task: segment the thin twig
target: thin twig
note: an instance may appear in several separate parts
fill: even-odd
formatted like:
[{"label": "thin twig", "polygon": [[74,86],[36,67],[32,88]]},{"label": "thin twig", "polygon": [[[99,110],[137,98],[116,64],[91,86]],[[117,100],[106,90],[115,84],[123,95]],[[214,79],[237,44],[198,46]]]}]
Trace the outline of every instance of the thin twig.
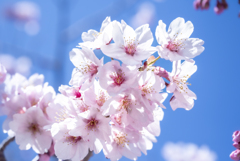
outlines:
[{"label": "thin twig", "polygon": [[0,161],[6,161],[6,159],[4,155],[4,151],[8,144],[9,145],[13,140],[14,142],[15,137],[10,137],[10,136],[4,140],[3,141],[0,146]]},{"label": "thin twig", "polygon": [[93,152],[91,151],[89,151],[89,153],[87,155],[82,161],[89,161],[89,159],[93,156]]},{"label": "thin twig", "polygon": [[15,137],[12,137],[10,136],[4,140],[3,141],[1,144],[0,149],[0,151],[4,151],[7,145],[13,141],[14,141]]}]

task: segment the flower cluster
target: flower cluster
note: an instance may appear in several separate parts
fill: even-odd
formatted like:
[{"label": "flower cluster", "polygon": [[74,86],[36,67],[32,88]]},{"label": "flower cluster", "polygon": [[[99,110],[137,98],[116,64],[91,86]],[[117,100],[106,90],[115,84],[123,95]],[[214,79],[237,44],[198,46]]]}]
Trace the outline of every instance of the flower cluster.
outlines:
[{"label": "flower cluster", "polygon": [[[123,156],[135,161],[142,153],[147,154],[147,150],[152,149],[153,143],[157,141],[155,137],[160,135],[160,122],[163,118],[163,104],[169,92],[173,94],[170,100],[171,109],[183,108],[189,110],[193,107],[196,96],[188,87],[187,79],[198,69],[193,58],[202,53],[204,49],[202,40],[197,38],[189,38],[193,31],[193,24],[189,21],[185,22],[184,18],[178,18],[172,21],[167,32],[165,23],[160,20],[155,33],[159,45],[156,47],[152,46],[154,38],[148,24],[141,26],[135,30],[124,22],[112,21],[108,16],[103,22],[100,31],[90,30],[82,34],[82,43],[70,52],[70,59],[75,67],[72,72],[72,76],[69,85],[63,85],[59,87],[60,94],[56,95],[53,88],[43,83],[43,76],[36,74],[27,79],[19,74],[7,77],[3,67],[0,71],[0,79],[3,83],[1,92],[2,96],[1,106],[2,114],[8,115],[4,125],[4,130],[13,132],[21,150],[31,148],[41,156],[51,156],[54,147],[55,155],[62,160],[69,159],[76,161],[82,160],[90,150],[97,154],[102,150],[106,157],[112,160],[118,160]],[[171,61],[173,65],[172,73],[164,69],[153,65],[160,57]],[[100,50],[113,60],[104,64],[103,59],[98,59],[94,53],[95,50]],[[159,58],[151,56],[158,51]]]},{"label": "flower cluster", "polygon": [[232,136],[233,138],[233,143],[234,141],[233,146],[237,149],[234,151],[230,154],[230,158],[233,160],[238,161],[240,160],[240,131],[235,131]]}]

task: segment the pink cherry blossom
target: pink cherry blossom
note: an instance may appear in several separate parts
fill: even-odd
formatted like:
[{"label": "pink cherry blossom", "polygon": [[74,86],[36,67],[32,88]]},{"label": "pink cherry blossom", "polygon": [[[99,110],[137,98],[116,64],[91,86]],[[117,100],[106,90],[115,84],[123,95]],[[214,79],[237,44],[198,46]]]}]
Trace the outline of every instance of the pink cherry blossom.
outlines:
[{"label": "pink cherry blossom", "polygon": [[[115,126],[120,126],[126,128],[140,130],[145,126],[147,126],[150,122],[151,124],[151,119],[149,119],[146,110],[147,110],[144,103],[143,104],[136,90],[132,89],[129,89],[122,92],[115,96],[114,96],[106,102],[102,108],[103,112],[103,115],[108,116],[112,115],[111,116],[112,121],[117,125]],[[140,123],[139,120],[143,120]]]},{"label": "pink cherry blossom", "polygon": [[103,151],[106,157],[113,161],[118,160],[123,156],[136,161],[137,157],[141,156],[141,152],[140,150],[135,143],[137,143],[140,137],[140,133],[135,131],[132,131],[120,128],[113,126],[112,129],[112,135],[111,140],[112,140],[111,144],[109,144],[107,143],[104,147]]},{"label": "pink cherry blossom", "polygon": [[194,61],[192,62],[186,61],[181,64],[181,61],[174,61],[173,64],[173,69],[171,74],[170,72],[170,83],[167,87],[167,92],[171,93],[175,93],[174,94],[170,100],[170,104],[173,110],[175,110],[178,108],[184,108],[187,110],[189,110],[193,108],[194,102],[197,98],[195,94],[190,89],[189,91],[188,85],[189,83],[187,82],[188,78],[190,78],[191,75],[196,72],[197,68]]},{"label": "pink cherry blossom", "polygon": [[103,59],[99,60],[95,55],[92,50],[91,50],[86,47],[82,47],[82,49],[80,49],[74,48],[70,53],[70,59],[75,67],[72,73],[72,77],[69,84],[74,86],[79,87],[85,82],[84,86],[85,85],[87,85],[87,86],[92,83],[95,77],[97,76],[98,72],[103,64]]},{"label": "pink cherry blossom", "polygon": [[117,61],[113,60],[113,61],[106,63],[99,72],[99,75],[102,77],[99,77],[99,83],[103,89],[105,89],[111,96],[111,94],[115,94],[129,87],[135,83],[135,78],[138,72],[136,69],[131,70],[124,65],[120,66],[120,63]]},{"label": "pink cherry blossom", "polygon": [[155,33],[158,43],[162,46],[157,46],[158,54],[163,58],[167,60],[173,61],[182,60],[186,60],[191,59],[197,56],[203,52],[204,50],[204,46],[203,48],[204,41],[200,39],[196,38],[189,38],[192,33],[194,28],[192,23],[189,20],[185,24],[185,20],[182,18],[176,18],[176,19],[172,21],[169,27],[168,32],[166,32],[166,24],[163,23],[160,19],[159,24],[156,29],[156,33]]},{"label": "pink cherry blossom", "polygon": [[87,105],[92,107],[93,106],[100,110],[101,111],[104,104],[110,97],[106,90],[105,90],[99,85],[99,81],[95,80],[93,86],[92,86],[84,92],[84,98],[83,96],[84,101]]},{"label": "pink cherry blossom", "polygon": [[87,31],[89,32],[84,32],[82,33],[82,37],[83,43],[79,43],[80,47],[85,46],[92,49],[100,49],[102,45],[105,45],[110,43],[112,39],[112,32],[113,28],[112,26],[111,19],[110,17],[106,17],[106,19],[102,22],[102,26],[101,27],[100,32],[91,29]]},{"label": "pink cherry blossom", "polygon": [[113,21],[113,39],[115,43],[103,46],[101,48],[103,53],[108,56],[114,58],[121,60],[124,64],[130,65],[134,65],[141,64],[141,61],[148,58],[151,54],[152,54],[157,50],[153,47],[151,47],[153,41],[153,37],[148,24],[138,27],[135,31],[122,20],[120,25],[120,23],[116,21]]},{"label": "pink cherry blossom", "polygon": [[15,136],[16,142],[21,150],[27,150],[31,148],[32,147],[35,152],[38,153],[43,154],[45,151],[45,149],[49,149],[51,145],[52,139],[52,138],[49,131],[46,131],[46,130],[42,128],[49,123],[48,122],[45,117],[41,109],[35,106],[29,108],[25,113],[21,114],[15,114],[12,119],[14,120],[9,123],[10,128],[15,132]]},{"label": "pink cherry blossom", "polygon": [[101,145],[107,141],[108,143],[110,134],[110,128],[109,123],[110,119],[103,116],[97,109],[91,108],[91,110],[89,110],[83,113],[79,114],[79,116],[80,117],[76,118],[76,122],[72,122],[71,128],[73,129],[69,132],[70,135],[75,136],[81,136],[89,140],[90,146],[90,150],[94,151],[96,154],[100,152],[101,150],[103,145]]},{"label": "pink cherry blossom", "polygon": [[78,113],[80,113],[80,111],[77,106],[76,106],[72,100],[65,96],[61,94],[58,94],[51,103],[50,102],[47,108],[46,107],[46,112],[48,117],[47,117],[50,122],[51,122],[50,125],[61,122],[68,118],[74,118],[78,116]]},{"label": "pink cherry blossom", "polygon": [[88,154],[89,144],[88,140],[86,140],[81,136],[74,136],[69,134],[69,131],[72,129],[68,126],[73,120],[71,119],[67,119],[62,122],[53,124],[53,125],[51,129],[51,134],[52,134],[55,145],[54,146],[56,156],[60,159],[67,160],[65,159],[70,159],[73,161],[77,161],[81,160]]},{"label": "pink cherry blossom", "polygon": [[163,102],[166,98],[168,94],[166,93],[158,93],[160,92],[165,88],[165,84],[164,80],[160,77],[156,76],[152,71],[147,71],[145,70],[139,75],[138,80],[138,87],[140,91],[141,89],[141,94],[145,103],[146,104],[150,104],[146,106],[149,108],[152,103],[156,103],[162,107],[164,108],[166,107],[162,104]]}]

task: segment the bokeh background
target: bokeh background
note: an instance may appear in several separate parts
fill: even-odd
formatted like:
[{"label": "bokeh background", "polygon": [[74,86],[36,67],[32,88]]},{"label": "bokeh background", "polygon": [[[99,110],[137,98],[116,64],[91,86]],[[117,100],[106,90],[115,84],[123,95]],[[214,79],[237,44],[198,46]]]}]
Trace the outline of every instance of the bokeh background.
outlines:
[{"label": "bokeh background", "polygon": [[[86,1],[80,0],[31,0],[27,1],[13,0],[0,0],[0,62],[7,65],[10,72],[20,72],[28,76],[34,73],[44,74],[45,80],[57,90],[59,85],[68,83],[70,79],[73,66],[69,59],[69,51],[81,42],[81,33],[90,29],[99,30],[102,22],[106,16],[111,16],[111,19],[120,21],[122,19],[134,28],[146,23],[150,23],[150,28],[154,35],[159,20],[163,20],[168,26],[172,20],[178,17],[182,17],[187,21],[191,21],[194,25],[194,31],[191,37],[196,37],[204,40],[205,51],[195,59],[198,70],[188,81],[192,84],[189,88],[196,93],[198,98],[193,109],[189,111],[182,109],[172,110],[169,104],[170,94],[164,105],[166,106],[164,118],[161,124],[161,135],[157,138],[158,142],[154,144],[153,149],[148,151],[148,155],[142,155],[137,161],[167,161],[163,156],[163,148],[166,143],[171,142],[176,143],[180,142],[187,143],[192,143],[199,147],[206,145],[217,157],[217,161],[226,161],[231,160],[228,155],[235,149],[232,145],[232,133],[236,130],[240,130],[240,93],[240,19],[238,15],[240,8],[236,1],[230,0],[228,2],[229,7],[220,15],[216,15],[213,11],[215,1],[213,0],[209,9],[205,11],[195,10],[193,6],[193,0],[90,0]],[[32,150],[26,151],[20,151],[17,146],[13,141],[6,149],[5,154],[8,161],[28,161],[33,159],[36,155]],[[172,70],[171,62],[164,60],[160,60],[155,64],[161,66],[170,71]],[[92,157],[89,161],[107,161],[102,152]],[[0,142],[8,136],[2,132],[0,135]],[[104,56],[101,52],[97,51],[96,55],[100,58]],[[22,2],[27,3],[30,5],[25,8],[21,6]],[[5,118],[3,115],[0,119],[1,125]],[[158,45],[156,40],[154,40],[153,46]],[[122,157],[122,161],[129,160]],[[105,59],[106,63],[110,59]]]}]

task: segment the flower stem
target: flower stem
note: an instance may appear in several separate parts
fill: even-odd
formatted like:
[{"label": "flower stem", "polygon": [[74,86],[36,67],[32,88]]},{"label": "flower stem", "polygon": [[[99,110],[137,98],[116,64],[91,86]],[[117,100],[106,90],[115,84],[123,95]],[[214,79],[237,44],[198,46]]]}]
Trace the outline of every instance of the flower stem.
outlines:
[{"label": "flower stem", "polygon": [[0,146],[0,161],[6,161],[6,159],[4,155],[4,151],[8,144],[9,145],[13,140],[14,142],[15,137],[10,137],[10,136],[4,140],[3,141]]},{"label": "flower stem", "polygon": [[87,155],[82,161],[89,161],[89,160],[93,155],[93,151],[89,151]]},{"label": "flower stem", "polygon": [[148,64],[148,66],[152,65],[153,64],[159,59],[160,59],[160,56],[157,57],[157,58]]}]

